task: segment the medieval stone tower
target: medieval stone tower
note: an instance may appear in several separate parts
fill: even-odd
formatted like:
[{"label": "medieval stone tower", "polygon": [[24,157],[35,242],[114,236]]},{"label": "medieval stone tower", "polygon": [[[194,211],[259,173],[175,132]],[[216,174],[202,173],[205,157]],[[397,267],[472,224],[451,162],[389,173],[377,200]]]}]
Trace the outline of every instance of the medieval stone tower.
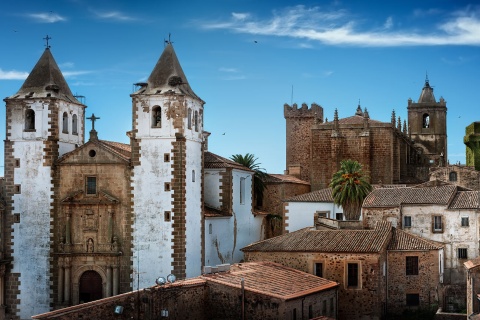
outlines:
[{"label": "medieval stone tower", "polygon": [[5,189],[6,213],[4,229],[5,243],[5,259],[13,260],[6,270],[5,286],[12,289],[6,291],[5,304],[14,308],[6,311],[10,314],[16,314],[22,319],[50,310],[50,284],[52,277],[50,245],[52,241],[52,216],[54,201],[54,191],[58,186],[59,182],[55,172],[54,162],[62,155],[73,150],[84,142],[84,111],[87,107],[74,98],[48,47],[43,54],[18,92],[4,100],[6,104],[5,176]]},{"label": "medieval stone tower", "polygon": [[431,87],[427,78],[417,103],[409,99],[407,108],[408,112],[408,131],[411,139],[415,141],[415,147],[423,152],[421,157],[428,163],[424,163],[425,168],[430,166],[445,165],[445,159],[447,159],[447,139],[446,116],[447,112],[446,101],[441,97],[438,103],[433,93],[433,88]]},{"label": "medieval stone tower", "polygon": [[201,273],[202,257],[203,222],[202,215],[203,102],[190,87],[172,46],[168,43],[146,83],[141,83],[138,91],[131,95],[133,111],[133,129],[131,133],[132,159],[133,170],[132,179],[134,221],[133,230],[133,278],[134,288],[150,286],[157,277],[173,274],[178,278],[197,276]]}]

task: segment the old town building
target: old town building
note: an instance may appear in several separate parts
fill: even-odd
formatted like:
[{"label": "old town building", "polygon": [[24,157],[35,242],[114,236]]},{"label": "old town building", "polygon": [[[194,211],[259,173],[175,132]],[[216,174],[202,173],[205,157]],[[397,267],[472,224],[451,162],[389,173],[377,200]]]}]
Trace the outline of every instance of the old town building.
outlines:
[{"label": "old town building", "polygon": [[243,249],[246,261],[271,261],[322,277],[339,283],[338,299],[339,307],[338,319],[380,319],[388,314],[401,314],[404,310],[430,307],[432,303],[442,298],[436,294],[442,278],[441,260],[443,255],[443,246],[394,228],[388,221],[380,221],[373,229],[365,230],[361,229],[353,230],[318,230],[310,227],[252,244]]},{"label": "old town building", "polygon": [[428,169],[433,166],[443,166],[447,157],[446,101],[442,98],[437,102],[427,78],[418,100],[418,103],[408,99],[408,124],[392,113],[391,122],[384,122],[371,119],[367,110],[358,106],[353,116],[340,118],[337,109],[331,122],[324,118],[324,109],[315,103],[310,108],[304,103],[300,109],[295,105],[284,105],[284,116],[286,120],[286,168],[288,173],[311,183],[312,191],[327,187],[332,176],[338,169],[341,160],[348,159],[357,160],[370,175],[372,184],[384,183],[392,184],[428,181]]},{"label": "old town building", "polygon": [[[240,248],[263,237],[263,217],[254,215],[252,201],[252,171],[233,162],[206,151],[208,132],[204,132],[203,113],[204,102],[192,90],[181,67],[172,45],[168,42],[146,83],[136,83],[137,91],[132,94],[132,128],[128,133],[130,144],[101,140],[94,123],[101,118],[93,114],[86,118],[85,107],[72,93],[52,55],[50,47],[46,49],[18,92],[6,98],[6,119],[4,203],[2,218],[2,249],[0,282],[6,289],[4,293],[0,290],[0,300],[8,319],[28,319],[33,315],[150,286],[158,276],[172,274],[181,279],[198,276],[205,264],[233,263],[242,260]],[[87,135],[85,119],[91,121],[91,129]]]}]

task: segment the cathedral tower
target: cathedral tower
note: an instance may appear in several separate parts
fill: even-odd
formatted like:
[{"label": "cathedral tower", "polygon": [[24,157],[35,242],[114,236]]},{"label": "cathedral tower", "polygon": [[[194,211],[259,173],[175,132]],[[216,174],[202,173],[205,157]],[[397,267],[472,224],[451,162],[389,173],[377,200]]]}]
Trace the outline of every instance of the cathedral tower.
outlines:
[{"label": "cathedral tower", "polygon": [[5,259],[11,259],[11,265],[7,268],[5,284],[8,289],[5,301],[10,319],[26,319],[33,315],[49,311],[52,297],[45,293],[50,292],[50,283],[53,277],[52,273],[50,245],[52,241],[52,222],[51,211],[54,205],[54,190],[59,184],[54,167],[54,162],[63,154],[72,150],[84,142],[84,111],[86,107],[73,96],[48,46],[17,93],[5,99],[6,109],[5,170],[4,174],[5,180],[6,200]]},{"label": "cathedral tower", "polygon": [[133,174],[132,179],[134,222],[133,220],[133,288],[151,286],[157,277],[174,274],[178,279],[200,275],[203,255],[202,248],[203,231],[202,206],[203,112],[204,102],[192,90],[180,65],[172,45],[168,43],[146,83],[136,84],[141,87],[132,96],[133,119],[131,137]]},{"label": "cathedral tower", "polygon": [[427,78],[417,103],[409,99],[407,108],[408,112],[409,134],[411,138],[415,141],[415,147],[421,149],[423,162],[419,164],[426,167],[433,166],[443,166],[447,157],[447,131],[446,116],[447,112],[446,101],[441,97],[439,102],[437,102],[433,93],[433,88],[431,87]]}]

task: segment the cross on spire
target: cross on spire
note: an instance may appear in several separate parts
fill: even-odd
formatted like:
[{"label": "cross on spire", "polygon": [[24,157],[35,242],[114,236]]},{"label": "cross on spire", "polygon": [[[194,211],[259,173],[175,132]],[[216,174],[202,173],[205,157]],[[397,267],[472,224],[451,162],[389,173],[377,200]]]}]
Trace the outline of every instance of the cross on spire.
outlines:
[{"label": "cross on spire", "polygon": [[49,49],[50,47],[49,42],[50,38],[51,40],[52,38],[48,36],[48,33],[45,38],[42,39],[46,40],[46,48]]},{"label": "cross on spire", "polygon": [[87,117],[87,119],[92,121],[92,131],[95,131],[94,125],[96,120],[100,119],[100,117],[96,117],[92,112],[92,116],[91,117]]}]

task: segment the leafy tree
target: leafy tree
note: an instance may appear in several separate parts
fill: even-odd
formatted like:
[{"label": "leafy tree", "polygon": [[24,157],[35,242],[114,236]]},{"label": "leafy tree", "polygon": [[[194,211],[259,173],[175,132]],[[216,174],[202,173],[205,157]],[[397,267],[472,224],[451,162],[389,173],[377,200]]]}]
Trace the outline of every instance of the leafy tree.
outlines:
[{"label": "leafy tree", "polygon": [[359,220],[363,201],[368,194],[372,189],[372,187],[368,181],[369,177],[363,172],[361,164],[356,161],[348,159],[340,162],[340,170],[334,174],[329,186],[332,190],[332,195],[334,199],[334,203],[342,206],[347,220]]},{"label": "leafy tree", "polygon": [[264,179],[267,175],[264,169],[260,167],[260,163],[257,162],[258,158],[255,158],[254,154],[247,153],[244,155],[238,154],[232,155],[230,159],[254,171],[254,182],[253,180],[254,188],[254,197],[257,204],[261,204],[263,201],[263,192],[265,188]]}]

